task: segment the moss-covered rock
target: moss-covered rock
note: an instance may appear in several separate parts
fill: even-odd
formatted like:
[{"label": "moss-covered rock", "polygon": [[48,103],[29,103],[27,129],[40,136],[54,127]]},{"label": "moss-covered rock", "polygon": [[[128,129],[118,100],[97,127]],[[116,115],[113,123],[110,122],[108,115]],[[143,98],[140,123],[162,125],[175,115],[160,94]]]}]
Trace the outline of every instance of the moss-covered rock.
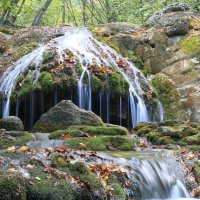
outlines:
[{"label": "moss-covered rock", "polygon": [[56,131],[50,134],[49,137],[51,139],[56,139],[60,138],[60,137],[65,135],[69,135],[73,137],[84,137],[85,134],[88,133],[92,136],[101,135],[126,135],[128,134],[128,130],[126,128],[122,127],[111,127],[95,126],[97,127],[91,126],[74,126],[70,127],[66,130],[62,130]]},{"label": "moss-covered rock", "polygon": [[10,172],[0,171],[0,199],[5,200],[25,200],[27,199],[26,192],[25,182],[22,177],[18,174],[12,173]]},{"label": "moss-covered rock", "polygon": [[166,116],[165,117],[166,119],[170,119],[171,120],[176,118],[175,112],[177,111],[173,110],[177,107],[175,105],[178,103],[179,99],[180,98],[178,93],[175,88],[175,85],[170,79],[163,75],[158,75],[157,77],[156,75],[154,79],[152,79],[152,84],[157,92],[160,99],[165,109]]},{"label": "moss-covered rock", "polygon": [[18,117],[14,116],[10,116],[2,119],[0,119],[0,129],[6,129],[8,131],[23,131],[24,129],[23,123],[22,122]]},{"label": "moss-covered rock", "polygon": [[200,133],[197,134],[192,136],[190,136],[186,137],[181,140],[183,142],[189,145],[199,145],[200,143]]},{"label": "moss-covered rock", "polygon": [[79,108],[69,100],[63,100],[54,107],[49,110],[46,114],[42,115],[38,122],[37,121],[33,129],[34,131],[47,132],[52,132],[58,130],[64,130],[68,128],[73,125],[80,125],[99,126],[103,126],[103,123],[101,119],[95,113],[87,111],[84,110]]},{"label": "moss-covered rock", "polygon": [[113,150],[130,151],[134,149],[135,145],[137,142],[136,140],[129,137],[119,136],[96,136],[98,137],[82,138],[73,138],[69,140],[65,141],[65,145],[68,147],[76,149],[88,150],[103,151],[109,150]]}]

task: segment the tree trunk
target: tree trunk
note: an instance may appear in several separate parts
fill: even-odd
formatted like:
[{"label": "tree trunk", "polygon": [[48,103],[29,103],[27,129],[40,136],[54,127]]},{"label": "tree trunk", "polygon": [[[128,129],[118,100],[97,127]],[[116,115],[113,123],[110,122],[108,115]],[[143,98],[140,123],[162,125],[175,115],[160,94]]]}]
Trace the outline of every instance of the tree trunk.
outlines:
[{"label": "tree trunk", "polygon": [[46,0],[46,1],[42,8],[41,8],[33,21],[32,26],[38,26],[40,23],[43,16],[50,5],[52,1],[53,0]]},{"label": "tree trunk", "polygon": [[66,13],[65,4],[65,0],[62,0],[62,24],[65,24]]}]

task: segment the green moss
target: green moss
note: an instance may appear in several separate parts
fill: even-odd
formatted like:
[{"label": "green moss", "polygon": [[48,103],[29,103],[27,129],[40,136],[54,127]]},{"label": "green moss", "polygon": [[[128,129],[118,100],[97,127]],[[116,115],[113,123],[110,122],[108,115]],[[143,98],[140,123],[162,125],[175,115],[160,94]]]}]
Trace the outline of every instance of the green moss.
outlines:
[{"label": "green moss", "polygon": [[141,70],[141,71],[146,77],[150,72],[150,68],[145,65],[142,61],[136,54],[133,50],[127,50],[127,57],[128,57],[135,63],[137,68]]},{"label": "green moss", "polygon": [[74,137],[80,137],[84,135],[84,133],[88,133],[93,136],[98,135],[126,135],[128,134],[128,130],[126,128],[122,127],[105,127],[101,126],[97,127],[89,126],[73,126],[66,130],[62,130],[56,131],[50,134],[49,138],[52,139],[57,139],[64,135],[70,135]]},{"label": "green moss", "polygon": [[174,140],[169,136],[164,136],[162,138],[161,136],[158,140],[160,145],[161,144],[173,144],[174,142]]},{"label": "green moss", "polygon": [[200,52],[199,45],[200,47],[200,37],[198,36],[194,36],[192,37],[188,37],[182,40],[180,44],[183,50],[186,54],[194,55]]},{"label": "green moss", "polygon": [[101,80],[97,77],[93,75],[92,75],[91,79],[92,85],[92,89],[94,92],[98,91],[99,87],[100,89],[101,84]]},{"label": "green moss", "polygon": [[50,50],[48,50],[44,52],[43,55],[43,62],[41,63],[45,64],[49,62],[49,61],[53,59],[54,55],[52,51]]},{"label": "green moss", "polygon": [[75,69],[77,74],[78,74],[80,77],[83,72],[84,71],[82,66],[80,65],[81,64],[77,65]]},{"label": "green moss", "polygon": [[44,72],[41,73],[40,77],[40,81],[42,89],[44,92],[48,92],[52,90],[54,86],[54,82],[52,76],[49,72],[44,71]]},{"label": "green moss", "polygon": [[26,144],[30,141],[33,141],[34,139],[32,135],[33,134],[28,134],[30,133],[27,134],[23,136],[17,137],[15,141],[15,145],[18,146],[23,146],[28,145]]},{"label": "green moss", "polygon": [[[30,186],[28,183],[27,191],[27,195],[28,195],[30,199],[52,200],[72,200],[74,199],[73,195],[73,191],[71,187],[69,182],[63,179],[58,179],[57,177],[53,176],[49,179],[47,177],[47,173],[43,172],[43,167],[39,166],[35,166],[34,168],[29,170],[29,171],[34,179],[31,180],[32,184]],[[38,176],[39,180],[35,179],[36,176],[37,178]],[[55,185],[55,184],[57,184],[56,188]]]},{"label": "green moss", "polygon": [[174,105],[176,105],[179,99],[179,95],[177,91],[176,90],[174,83],[166,77],[161,75],[157,75],[152,81],[152,85],[153,85],[155,90],[156,90],[160,100],[162,103],[165,109],[166,117],[165,115],[166,119],[174,120],[173,119],[175,118],[175,114],[176,112],[174,109]]},{"label": "green moss", "polygon": [[147,139],[153,143],[154,144],[160,144],[159,140],[160,136],[161,135],[157,132],[151,131],[153,132],[148,133],[147,135]]},{"label": "green moss", "polygon": [[6,149],[11,146],[13,146],[13,140],[5,137],[0,137],[0,150]]},{"label": "green moss", "polygon": [[63,86],[69,89],[72,89],[77,87],[78,81],[75,77],[71,76],[69,76],[68,75],[67,80],[64,81],[64,85]]},{"label": "green moss", "polygon": [[153,128],[148,127],[150,126],[146,126],[144,127],[139,129],[136,133],[138,136],[144,136],[153,130],[151,129]]},{"label": "green moss", "polygon": [[0,172],[0,199],[5,200],[26,200],[26,192],[25,185],[24,181],[21,176],[13,173],[7,172]]},{"label": "green moss", "polygon": [[81,138],[74,138],[66,141],[66,146],[71,147],[69,148],[88,150],[103,151],[110,149],[108,148],[114,148],[112,149],[126,151],[133,150],[135,145],[134,145],[137,141],[133,139],[128,137],[116,136],[97,136],[99,137]]},{"label": "green moss", "polygon": [[186,137],[181,140],[183,142],[187,143],[189,145],[199,145],[200,143],[200,132],[199,134],[191,136]]},{"label": "green moss", "polygon": [[54,167],[58,168],[59,167],[65,167],[69,166],[69,163],[66,162],[64,158],[63,154],[57,153],[53,154],[51,156],[51,166]]},{"label": "green moss", "polygon": [[114,71],[116,72],[111,72],[109,77],[110,89],[111,95],[115,96],[116,95],[124,95],[128,94],[129,89],[129,85],[128,83],[120,72]]}]

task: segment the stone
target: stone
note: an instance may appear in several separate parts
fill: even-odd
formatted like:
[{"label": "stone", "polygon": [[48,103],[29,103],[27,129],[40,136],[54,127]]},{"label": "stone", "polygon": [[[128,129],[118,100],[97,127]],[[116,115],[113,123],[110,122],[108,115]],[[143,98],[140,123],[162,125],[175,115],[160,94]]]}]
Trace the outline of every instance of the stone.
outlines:
[{"label": "stone", "polygon": [[104,126],[103,122],[100,117],[99,117],[94,113],[90,111],[86,111],[84,110],[79,108],[69,100],[63,100],[54,107],[49,110],[43,115],[41,117],[36,123],[34,127],[33,126],[33,131],[44,132],[52,132],[58,130],[63,130],[69,128],[70,126],[77,125],[101,126]]},{"label": "stone", "polygon": [[24,129],[23,123],[22,123],[21,119],[15,116],[11,116],[1,119],[0,120],[0,129],[6,129],[6,131],[23,131]]}]

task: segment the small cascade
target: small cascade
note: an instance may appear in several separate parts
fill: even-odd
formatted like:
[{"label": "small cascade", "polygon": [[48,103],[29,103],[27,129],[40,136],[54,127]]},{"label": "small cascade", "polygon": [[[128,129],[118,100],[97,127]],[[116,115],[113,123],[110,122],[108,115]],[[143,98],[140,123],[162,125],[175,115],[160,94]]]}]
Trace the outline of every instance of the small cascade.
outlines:
[{"label": "small cascade", "polygon": [[[77,59],[77,63],[82,67],[83,71],[79,79],[77,88],[78,92],[77,98],[79,107],[89,110],[92,110],[92,76],[90,67],[91,65],[104,66],[113,70],[120,72],[129,84],[130,106],[130,113],[132,124],[132,126],[141,121],[149,121],[149,118],[146,105],[143,99],[144,93],[145,93],[141,87],[140,81],[150,86],[145,78],[141,73],[134,65],[133,63],[124,58],[111,48],[103,45],[93,37],[89,31],[85,28],[81,28],[69,27],[69,29],[64,36],[52,39],[49,43],[40,47],[27,55],[23,57],[7,70],[0,79],[0,92],[5,101],[2,109],[4,118],[10,114],[10,99],[16,84],[18,77],[27,73],[30,73],[36,83],[40,77],[40,70],[42,66],[43,56],[44,52],[51,49],[55,49],[56,51],[59,63],[63,63],[66,55],[66,50],[70,50]],[[106,102],[106,120],[109,124],[110,120],[110,105],[111,101],[109,83],[109,73],[106,71],[107,83],[105,94]],[[40,106],[41,104],[41,115],[46,111],[46,102],[43,96],[41,95]],[[102,99],[99,99],[101,106],[100,110],[101,116],[103,111],[102,104],[103,104]],[[54,97],[54,105],[57,101],[57,93],[55,90]],[[34,65],[34,69],[28,69]],[[102,95],[98,98],[102,98]]]},{"label": "small cascade", "polygon": [[[91,77],[90,72],[86,69],[88,68],[84,68],[84,70],[81,75],[80,79],[78,83],[78,91],[79,103],[79,107],[90,111],[92,110],[92,92],[91,81]],[[87,75],[88,83],[89,84],[84,83],[85,75]]]},{"label": "small cascade", "polygon": [[[190,196],[188,192],[183,184],[177,177],[179,176],[183,176],[179,170],[183,170],[176,161],[172,160],[171,159],[166,162],[167,161],[157,160],[143,160],[135,162],[135,159],[132,159],[131,164],[133,170],[131,170],[131,175],[133,179],[135,179],[140,189],[142,198],[140,199],[170,199],[172,200],[182,198],[189,198]],[[166,163],[169,162],[171,163]]]},{"label": "small cascade", "polygon": [[164,109],[162,104],[159,100],[158,102],[159,116],[160,116],[159,119],[160,117],[160,122],[163,122],[164,120]]},{"label": "small cascade", "polygon": [[119,112],[120,110],[119,114],[120,122],[119,123],[121,127],[122,125],[122,97],[120,95],[120,103],[119,108],[120,108]]}]

